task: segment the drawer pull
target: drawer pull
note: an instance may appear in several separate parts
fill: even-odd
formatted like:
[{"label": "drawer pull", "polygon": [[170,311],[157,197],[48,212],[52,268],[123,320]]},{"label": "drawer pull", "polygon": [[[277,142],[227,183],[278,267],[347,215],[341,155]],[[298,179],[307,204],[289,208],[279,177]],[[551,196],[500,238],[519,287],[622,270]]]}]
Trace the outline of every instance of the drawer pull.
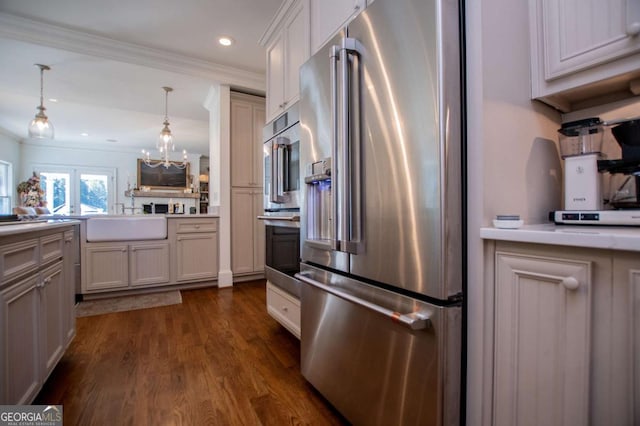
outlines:
[{"label": "drawer pull", "polygon": [[561,284],[568,290],[575,290],[579,287],[579,283],[577,279],[574,277],[570,276],[562,279]]},{"label": "drawer pull", "polygon": [[283,305],[282,309],[284,312],[288,312],[288,307],[284,306]]}]

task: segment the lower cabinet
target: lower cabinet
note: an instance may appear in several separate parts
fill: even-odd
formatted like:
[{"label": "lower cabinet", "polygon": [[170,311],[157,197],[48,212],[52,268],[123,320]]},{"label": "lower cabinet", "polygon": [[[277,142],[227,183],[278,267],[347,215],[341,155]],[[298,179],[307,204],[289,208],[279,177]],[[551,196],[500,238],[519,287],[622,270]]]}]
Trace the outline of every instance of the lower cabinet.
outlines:
[{"label": "lower cabinet", "polygon": [[640,253],[504,242],[495,244],[493,297],[488,299],[493,303],[493,390],[492,425],[544,424],[549,425],[579,425],[640,424],[640,309]]},{"label": "lower cabinet", "polygon": [[168,234],[173,246],[172,260],[174,263],[172,281],[179,283],[190,281],[205,281],[217,278],[218,272],[218,218],[210,218],[176,219],[172,218],[169,222]]},{"label": "lower cabinet", "polygon": [[22,405],[31,403],[60,359],[75,333],[75,314],[74,310],[75,292],[72,264],[67,261],[67,237],[73,238],[73,231],[61,232],[26,238],[22,234],[0,240],[0,255],[4,259],[0,264],[4,276],[11,276],[6,280],[0,278],[0,405]]},{"label": "lower cabinet", "polygon": [[232,188],[231,197],[231,235],[232,241],[231,245],[232,251],[231,261],[233,275],[264,274],[265,256],[265,227],[263,222],[256,218],[263,213],[263,194],[261,188]]},{"label": "lower cabinet", "polygon": [[267,281],[266,289],[267,307],[267,313],[286,328],[300,340],[301,313],[300,308],[300,300]]},{"label": "lower cabinet", "polygon": [[45,378],[47,378],[63,354],[66,347],[65,332],[64,328],[65,324],[65,314],[64,310],[68,308],[68,304],[65,300],[68,295],[64,278],[63,269],[63,261],[60,261],[43,271],[40,278],[40,302],[41,328],[40,341],[43,346],[43,355]]},{"label": "lower cabinet", "polygon": [[0,366],[2,373],[2,383],[0,383],[0,403],[4,405],[11,404],[29,404],[35,397],[41,386],[41,341],[40,324],[42,320],[40,309],[40,278],[36,275],[19,282],[3,290],[0,294],[0,309],[2,313],[1,333],[2,341],[0,356],[2,361]]},{"label": "lower cabinet", "polygon": [[170,279],[169,272],[169,243],[165,241],[134,242],[96,243],[87,243],[85,250],[86,261],[84,267],[85,281],[83,291],[99,291],[125,289],[132,287],[140,287],[168,283]]}]

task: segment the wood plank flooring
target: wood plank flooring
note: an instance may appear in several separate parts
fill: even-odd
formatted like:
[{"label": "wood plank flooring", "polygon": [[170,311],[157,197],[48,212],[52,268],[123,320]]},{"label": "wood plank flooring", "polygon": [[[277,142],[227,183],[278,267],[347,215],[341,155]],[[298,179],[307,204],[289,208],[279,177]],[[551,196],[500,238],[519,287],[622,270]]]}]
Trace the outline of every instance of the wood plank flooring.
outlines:
[{"label": "wood plank flooring", "polygon": [[232,288],[221,289],[213,288],[182,292],[183,304],[83,318],[77,319],[77,335],[34,403],[39,404],[63,404],[64,425],[335,425],[348,424],[300,375],[300,342],[266,314],[265,284],[262,280],[237,284]]}]

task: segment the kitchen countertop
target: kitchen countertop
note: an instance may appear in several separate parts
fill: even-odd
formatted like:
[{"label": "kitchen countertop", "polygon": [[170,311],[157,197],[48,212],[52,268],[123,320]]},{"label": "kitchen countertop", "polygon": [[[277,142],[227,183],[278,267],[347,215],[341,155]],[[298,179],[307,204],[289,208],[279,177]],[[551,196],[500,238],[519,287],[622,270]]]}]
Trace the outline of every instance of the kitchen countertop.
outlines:
[{"label": "kitchen countertop", "polygon": [[635,251],[640,252],[640,228],[636,227],[598,226],[563,226],[551,224],[541,224],[537,225],[527,225],[517,229],[502,229],[490,227],[484,227],[480,229],[480,237],[483,239],[545,244],[593,248]]},{"label": "kitchen countertop", "polygon": [[79,221],[71,219],[51,219],[49,220],[39,220],[18,222],[4,223],[0,226],[0,237],[18,234],[52,229],[60,227],[64,227],[78,223]]}]

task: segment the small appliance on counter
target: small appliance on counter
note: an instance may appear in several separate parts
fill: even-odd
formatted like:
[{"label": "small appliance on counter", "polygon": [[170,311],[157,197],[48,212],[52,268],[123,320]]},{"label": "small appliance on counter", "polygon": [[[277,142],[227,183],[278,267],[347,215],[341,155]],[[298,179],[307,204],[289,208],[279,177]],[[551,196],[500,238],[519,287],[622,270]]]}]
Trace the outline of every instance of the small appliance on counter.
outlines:
[{"label": "small appliance on counter", "polygon": [[[550,212],[549,219],[558,224],[601,225],[640,225],[640,118],[619,120],[604,122],[597,118],[588,119],[566,123],[558,130],[559,136],[561,155],[565,162],[564,179],[564,210]],[[605,130],[611,128],[611,133],[622,150],[622,159],[605,159],[601,154]],[[602,187],[603,177],[607,174],[608,186]]]}]

